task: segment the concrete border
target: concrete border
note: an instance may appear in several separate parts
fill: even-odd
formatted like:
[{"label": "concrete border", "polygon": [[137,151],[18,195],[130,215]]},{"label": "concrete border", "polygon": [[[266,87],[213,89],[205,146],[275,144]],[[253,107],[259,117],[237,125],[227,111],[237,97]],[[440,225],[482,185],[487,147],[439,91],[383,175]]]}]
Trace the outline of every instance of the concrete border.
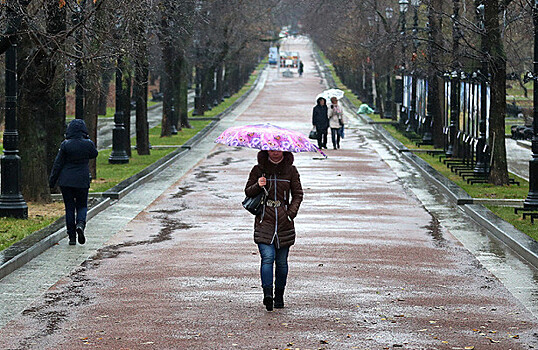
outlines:
[{"label": "concrete border", "polygon": [[[214,117],[210,118],[212,121],[196,134],[174,151],[150,165],[138,173],[125,180],[102,194],[103,200],[93,207],[88,210],[87,220],[89,220],[143,184],[149,181],[155,176],[165,169],[168,165],[184,156],[189,150],[193,148],[199,143],[217,126],[220,121],[234,110],[250,95],[258,85],[263,72],[267,68],[267,63],[261,70],[259,75],[250,88],[231,105],[226,109]],[[31,234],[0,253],[0,280],[28,262],[67,236],[66,228],[64,227],[65,217],[62,217],[50,225],[42,229]]]}]

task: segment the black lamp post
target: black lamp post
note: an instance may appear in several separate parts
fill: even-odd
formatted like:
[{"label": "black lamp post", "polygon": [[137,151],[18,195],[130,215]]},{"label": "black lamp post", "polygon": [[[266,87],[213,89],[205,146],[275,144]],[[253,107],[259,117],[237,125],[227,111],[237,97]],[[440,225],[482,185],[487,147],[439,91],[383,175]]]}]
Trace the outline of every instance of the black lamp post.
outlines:
[{"label": "black lamp post", "polygon": [[124,164],[129,162],[129,158],[125,149],[126,145],[125,139],[126,137],[126,130],[124,126],[124,115],[121,106],[121,98],[123,95],[123,75],[121,69],[121,64],[122,58],[120,55],[117,60],[116,72],[115,105],[114,123],[112,152],[108,160],[112,164]]},{"label": "black lamp post", "polygon": [[533,127],[532,150],[532,158],[529,162],[529,192],[527,197],[524,202],[524,207],[529,209],[538,210],[538,86],[537,82],[538,76],[538,0],[535,0],[532,11],[534,27],[534,53],[533,72],[532,74],[534,90],[533,95]]},{"label": "black lamp post", "polygon": [[453,23],[453,34],[452,57],[452,66],[453,70],[450,76],[451,78],[451,92],[450,111],[449,144],[446,153],[446,157],[449,158],[455,156],[457,151],[456,146],[456,134],[459,123],[460,94],[459,73],[458,74],[459,66],[459,39],[461,34],[459,30],[459,16],[460,0],[453,0],[453,15],[452,19]]},{"label": "black lamp post", "polygon": [[405,61],[407,44],[406,41],[406,14],[408,10],[409,0],[399,0],[399,6],[401,21],[401,31],[402,51],[401,74],[402,72],[401,83],[401,89],[400,94],[402,98],[402,102],[400,106],[399,123],[400,129],[403,129],[405,124],[404,115],[403,105],[404,97],[404,79],[406,71],[405,72],[406,63]]},{"label": "black lamp post", "polygon": [[486,55],[485,51],[486,49],[484,35],[484,18],[484,5],[482,1],[478,0],[477,13],[481,35],[481,49],[482,53],[481,58],[481,71],[478,77],[480,80],[481,85],[480,92],[481,90],[480,109],[479,132],[479,136],[476,148],[476,155],[477,161],[474,170],[474,174],[484,175],[489,173],[489,158],[485,150],[486,144],[486,130],[487,106],[487,92],[488,70],[488,64],[485,55]]},{"label": "black lamp post", "polygon": [[5,128],[3,139],[4,153],[0,159],[1,169],[0,215],[0,217],[10,217],[27,219],[28,215],[28,207],[21,193],[20,187],[21,177],[21,162],[18,149],[19,136],[17,128],[17,48],[17,38],[16,33],[20,19],[8,5],[7,10],[8,25],[6,33],[10,40],[10,46],[7,50],[5,56]]}]

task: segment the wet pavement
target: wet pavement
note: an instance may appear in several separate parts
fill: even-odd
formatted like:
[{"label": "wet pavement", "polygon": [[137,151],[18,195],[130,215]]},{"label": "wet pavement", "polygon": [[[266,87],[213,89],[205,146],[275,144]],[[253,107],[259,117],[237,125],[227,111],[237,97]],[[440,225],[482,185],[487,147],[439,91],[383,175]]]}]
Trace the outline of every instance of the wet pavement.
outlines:
[{"label": "wet pavement", "polygon": [[328,150],[328,160],[313,154],[296,154],[295,159],[306,196],[296,219],[297,240],[290,252],[290,269],[284,309],[267,312],[261,303],[262,293],[259,278],[259,255],[252,239],[253,217],[241,207],[244,185],[251,167],[255,164],[256,151],[210,144],[211,139],[229,125],[269,122],[309,133],[314,96],[323,88],[307,39],[300,38],[284,44],[300,53],[305,65],[304,77],[283,78],[270,68],[265,86],[214,131],[193,156],[157,178],[159,186],[149,184],[91,220],[88,229],[89,244],[100,231],[109,231],[98,251],[84,247],[68,247],[65,241],[48,251],[58,253],[81,250],[92,256],[9,321],[0,331],[0,349],[395,349],[527,349],[538,346],[538,324],[535,317],[537,301],[536,272],[489,236],[420,177],[419,173],[378,140],[371,127],[353,118],[340,150]]}]

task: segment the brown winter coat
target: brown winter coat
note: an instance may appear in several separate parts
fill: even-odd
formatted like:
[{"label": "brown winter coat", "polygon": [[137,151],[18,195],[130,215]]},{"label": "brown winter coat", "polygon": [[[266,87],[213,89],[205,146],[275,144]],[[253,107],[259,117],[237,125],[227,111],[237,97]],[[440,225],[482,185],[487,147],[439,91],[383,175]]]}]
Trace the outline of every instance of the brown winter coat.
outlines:
[{"label": "brown winter coat", "polygon": [[284,152],[284,159],[278,164],[273,164],[269,159],[267,150],[258,152],[258,164],[253,167],[250,173],[245,189],[245,194],[250,197],[256,196],[263,190],[258,184],[258,180],[264,173],[267,180],[268,200],[280,201],[282,205],[278,207],[273,207],[265,205],[261,214],[256,216],[254,227],[254,239],[255,243],[269,244],[275,244],[277,248],[286,247],[293,245],[295,240],[295,230],[293,221],[297,214],[303,198],[303,191],[301,186],[299,173],[293,163],[294,158],[292,153],[288,152]]}]

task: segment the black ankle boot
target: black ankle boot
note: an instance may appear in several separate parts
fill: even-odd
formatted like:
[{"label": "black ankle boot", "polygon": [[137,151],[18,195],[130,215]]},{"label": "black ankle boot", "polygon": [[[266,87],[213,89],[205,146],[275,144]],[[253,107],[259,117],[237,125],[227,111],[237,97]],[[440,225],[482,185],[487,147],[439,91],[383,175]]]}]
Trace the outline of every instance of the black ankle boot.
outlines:
[{"label": "black ankle boot", "polygon": [[277,308],[284,308],[284,298],[283,300],[284,289],[275,288],[274,301],[274,307]]},{"label": "black ankle boot", "polygon": [[80,223],[76,225],[76,233],[78,237],[78,241],[81,245],[85,244],[86,240],[84,234],[84,228],[85,228],[84,224]]},{"label": "black ankle boot", "polygon": [[272,311],[273,309],[273,288],[271,287],[265,287],[263,288],[264,296],[263,303],[266,307],[267,311]]},{"label": "black ankle boot", "polygon": [[70,233],[68,234],[69,240],[69,245],[76,245],[76,233]]}]

